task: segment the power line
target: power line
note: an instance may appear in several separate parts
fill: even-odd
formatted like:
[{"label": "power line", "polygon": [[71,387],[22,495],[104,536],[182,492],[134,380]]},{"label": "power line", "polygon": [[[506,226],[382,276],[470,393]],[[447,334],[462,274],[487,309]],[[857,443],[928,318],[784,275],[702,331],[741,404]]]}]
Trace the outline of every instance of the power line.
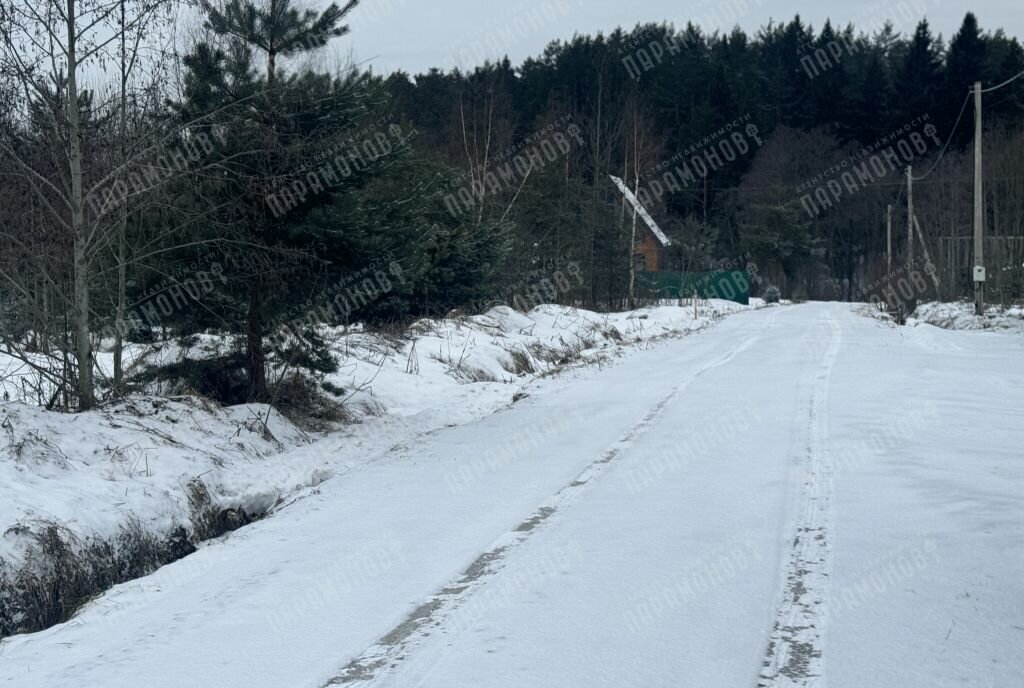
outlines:
[{"label": "power line", "polygon": [[[912,177],[913,181],[921,181],[930,175],[941,161],[945,154],[960,122],[967,105],[974,91],[974,88],[969,88],[955,123],[945,144],[939,156],[929,170],[923,175],[919,177]],[[1023,71],[997,85],[985,89],[981,89],[981,93],[986,93],[1000,89],[1016,80],[1024,75]]]},{"label": "power line", "polygon": [[1016,75],[999,84],[981,90],[981,93],[987,93],[1001,88],[1021,77],[1024,76],[1024,71]]},{"label": "power line", "polygon": [[[806,187],[802,184],[798,185],[777,184],[764,186],[744,186],[740,185],[728,187],[707,187],[712,191],[763,191],[798,192],[801,190],[817,188],[821,184]],[[866,189],[880,187],[905,187],[905,180],[887,182],[881,181],[870,182],[862,187]],[[943,179],[921,182],[925,184],[942,184],[971,183],[970,179],[957,178],[951,180]],[[1003,181],[1012,180],[1017,181],[1021,179],[1020,175],[1004,175],[992,177],[985,176],[988,181]],[[918,182],[916,176],[913,181]]]},{"label": "power line", "polygon": [[912,181],[921,181],[928,177],[936,168],[943,158],[950,144],[962,117],[972,93],[973,92],[969,90],[965,98],[955,123],[939,156],[933,164],[925,174],[919,177],[912,177]]}]

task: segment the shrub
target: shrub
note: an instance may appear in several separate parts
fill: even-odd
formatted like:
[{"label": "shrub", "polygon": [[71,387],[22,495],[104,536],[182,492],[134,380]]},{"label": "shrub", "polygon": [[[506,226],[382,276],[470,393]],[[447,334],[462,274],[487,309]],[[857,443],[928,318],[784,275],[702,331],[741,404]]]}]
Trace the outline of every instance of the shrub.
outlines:
[{"label": "shrub", "polygon": [[324,392],[338,396],[344,395],[345,390],[324,381],[317,381],[302,373],[293,373],[271,386],[271,404],[284,416],[300,428],[319,432],[336,429],[338,425],[354,422],[354,418],[344,404],[328,397]]},{"label": "shrub", "polygon": [[772,285],[767,287],[763,296],[765,303],[778,303],[781,297],[781,293],[778,287]]},{"label": "shrub", "polygon": [[245,371],[245,357],[243,353],[236,352],[227,355],[200,359],[186,359],[158,366],[150,366],[138,376],[138,383],[145,385],[155,382],[167,381],[171,383],[174,391],[189,390],[224,404],[231,405],[244,403],[248,400],[249,388]]},{"label": "shrub", "polygon": [[536,368],[534,365],[533,360],[528,351],[522,348],[512,348],[508,350],[510,356],[510,360],[506,362],[502,362],[502,367],[507,371],[517,376],[536,373]]}]

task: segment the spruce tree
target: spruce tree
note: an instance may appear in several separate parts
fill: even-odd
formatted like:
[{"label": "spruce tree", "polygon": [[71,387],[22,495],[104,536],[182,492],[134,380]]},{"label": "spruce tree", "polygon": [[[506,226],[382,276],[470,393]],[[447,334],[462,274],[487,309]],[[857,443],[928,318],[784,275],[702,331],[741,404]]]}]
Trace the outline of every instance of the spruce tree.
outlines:
[{"label": "spruce tree", "polygon": [[[987,81],[985,38],[982,35],[975,15],[969,11],[965,16],[962,25],[949,44],[946,62],[945,82],[941,91],[941,99],[936,108],[941,112],[942,120],[948,127],[952,127],[968,93],[975,81]],[[956,134],[956,142],[965,143],[974,135],[970,126],[964,126],[971,120],[965,118]],[[973,104],[968,103],[968,109]]]},{"label": "spruce tree", "polygon": [[899,95],[899,119],[902,124],[924,115],[937,116],[934,110],[937,95],[941,92],[941,63],[939,49],[931,33],[927,20],[922,20],[917,26],[901,65],[896,82],[896,90]]}]

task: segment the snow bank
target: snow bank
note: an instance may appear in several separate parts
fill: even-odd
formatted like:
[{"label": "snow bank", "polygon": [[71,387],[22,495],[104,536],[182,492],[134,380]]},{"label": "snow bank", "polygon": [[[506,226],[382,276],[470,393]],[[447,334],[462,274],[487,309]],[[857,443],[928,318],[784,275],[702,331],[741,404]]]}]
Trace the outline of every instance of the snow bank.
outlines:
[{"label": "snow bank", "polygon": [[[717,299],[692,306],[659,306],[623,313],[605,314],[545,304],[525,315],[503,306],[480,315],[416,322],[400,337],[369,333],[360,327],[323,329],[341,365],[327,380],[338,398],[359,422],[325,437],[308,435],[266,405],[222,407],[194,398],[135,397],[88,413],[73,415],[47,411],[31,403],[32,395],[0,405],[0,578],[22,571],[41,534],[56,526],[74,542],[118,543],[127,526],[161,540],[183,531],[197,541],[197,516],[194,489],[199,484],[213,514],[233,509],[259,515],[286,501],[298,498],[333,475],[386,456],[393,448],[442,426],[468,422],[512,403],[531,381],[569,367],[610,362],[628,346],[703,329],[726,314],[750,308]],[[169,362],[178,356],[224,351],[224,340],[208,334],[187,350],[173,344],[134,353],[140,358]],[[19,381],[16,375],[0,379],[6,393],[18,399]],[[17,370],[18,362],[0,352],[0,370]]]},{"label": "snow bank", "polygon": [[0,558],[17,565],[36,525],[55,522],[80,536],[111,536],[131,516],[148,532],[168,533],[180,525],[189,526],[191,517],[187,484],[199,478],[215,492],[221,508],[239,508],[251,513],[264,513],[284,492],[318,481],[316,472],[274,475],[274,482],[255,489],[236,479],[240,467],[261,463],[286,449],[310,442],[309,437],[267,406],[254,404],[221,409],[194,399],[170,400],[153,397],[136,397],[98,411],[76,415],[51,412],[20,403],[0,404],[0,527],[5,531],[0,541]]},{"label": "snow bank", "polygon": [[[73,525],[76,532],[102,533],[131,513],[146,525],[160,531],[188,519],[188,503],[182,486],[200,476],[223,507],[256,508],[299,486],[315,484],[330,467],[303,465],[289,469],[287,460],[269,459],[313,439],[264,404],[224,408],[189,398],[136,397],[93,412],[75,415],[49,412],[27,403],[0,403],[0,529],[25,521],[50,520]],[[342,391],[337,397],[364,422],[383,415],[415,420],[425,431],[483,416],[511,402],[514,394],[530,380],[563,367],[609,360],[624,346],[701,329],[727,313],[747,309],[729,301],[701,301],[696,318],[693,307],[662,306],[623,313],[603,314],[555,305],[541,305],[526,315],[501,306],[480,315],[415,322],[401,339],[364,332],[362,327],[325,329],[341,367],[326,380]],[[194,347],[162,346],[149,357],[166,363],[181,355],[200,356],[205,351],[223,353],[223,342],[206,335]],[[11,557],[17,537],[0,538],[0,557]],[[6,391],[17,399],[17,388],[8,377]],[[9,370],[18,364],[0,352]]]},{"label": "snow bank", "polygon": [[701,301],[695,318],[693,307],[660,306],[628,312],[607,314],[554,305],[540,305],[526,315],[500,305],[480,315],[438,320],[422,320],[412,324],[405,339],[390,341],[371,335],[337,329],[323,332],[341,359],[340,371],[327,377],[328,382],[345,391],[341,398],[357,413],[367,415],[383,413],[404,416],[436,415],[439,424],[459,423],[491,411],[510,401],[517,386],[537,375],[546,375],[564,366],[608,361],[622,346],[700,330],[726,314],[750,309],[727,301]]},{"label": "snow bank", "polygon": [[1024,331],[1024,307],[1016,306],[1004,308],[997,306],[989,306],[983,316],[974,315],[974,303],[960,302],[947,303],[939,302],[928,302],[917,307],[907,324],[913,326],[928,324],[947,329],[962,330],[982,330],[987,329]]}]

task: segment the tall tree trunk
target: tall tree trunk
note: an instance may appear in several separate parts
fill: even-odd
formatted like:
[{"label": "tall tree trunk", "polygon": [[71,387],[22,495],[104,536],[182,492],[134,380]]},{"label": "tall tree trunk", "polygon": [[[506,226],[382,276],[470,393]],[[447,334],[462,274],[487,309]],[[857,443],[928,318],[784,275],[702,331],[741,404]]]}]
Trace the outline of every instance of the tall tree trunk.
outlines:
[{"label": "tall tree trunk", "polygon": [[267,396],[266,369],[266,355],[263,344],[262,295],[262,287],[257,277],[249,288],[247,323],[247,374],[250,385],[248,398],[250,402],[265,400]]},{"label": "tall tree trunk", "polygon": [[591,203],[591,225],[589,249],[590,299],[590,304],[592,308],[596,303],[596,235],[598,228],[598,198],[601,175],[600,167],[603,84],[603,62],[599,68],[598,77],[596,122],[594,129],[593,185]]},{"label": "tall tree trunk", "polygon": [[118,245],[117,305],[115,319],[115,328],[113,358],[113,384],[115,388],[120,388],[123,378],[123,350],[124,346],[123,333],[125,329],[126,293],[126,260],[127,256],[126,243],[127,207],[122,210],[119,230]]},{"label": "tall tree trunk", "polygon": [[[123,375],[123,342],[124,320],[126,305],[126,259],[127,197],[122,202],[118,239],[117,309],[116,309],[113,359],[113,384],[116,390],[121,387]],[[125,0],[120,1],[121,58],[120,67],[121,73],[120,112],[119,131],[120,161],[122,168],[121,180],[127,183],[126,154],[126,93],[127,77],[125,23]]]},{"label": "tall tree trunk", "polygon": [[[266,355],[263,339],[264,332],[263,313],[263,287],[260,275],[254,275],[248,291],[248,303],[246,323],[246,371],[249,384],[248,400],[252,402],[265,400],[267,396],[266,369]],[[272,49],[267,52],[267,96],[269,108],[274,109],[273,89],[276,75],[276,52]],[[267,124],[264,135],[268,152],[272,152],[275,144],[275,134],[272,124]],[[268,177],[273,174],[268,163],[267,173]],[[273,112],[269,120],[273,121]]]},{"label": "tall tree trunk", "polygon": [[71,204],[71,221],[73,240],[73,256],[76,352],[78,379],[79,410],[89,410],[95,406],[95,401],[89,321],[90,304],[89,283],[89,261],[86,244],[87,238],[84,215],[83,183],[80,118],[77,87],[76,16],[75,0],[67,0],[67,12],[66,16],[68,69],[67,84],[67,108],[70,148]]}]

